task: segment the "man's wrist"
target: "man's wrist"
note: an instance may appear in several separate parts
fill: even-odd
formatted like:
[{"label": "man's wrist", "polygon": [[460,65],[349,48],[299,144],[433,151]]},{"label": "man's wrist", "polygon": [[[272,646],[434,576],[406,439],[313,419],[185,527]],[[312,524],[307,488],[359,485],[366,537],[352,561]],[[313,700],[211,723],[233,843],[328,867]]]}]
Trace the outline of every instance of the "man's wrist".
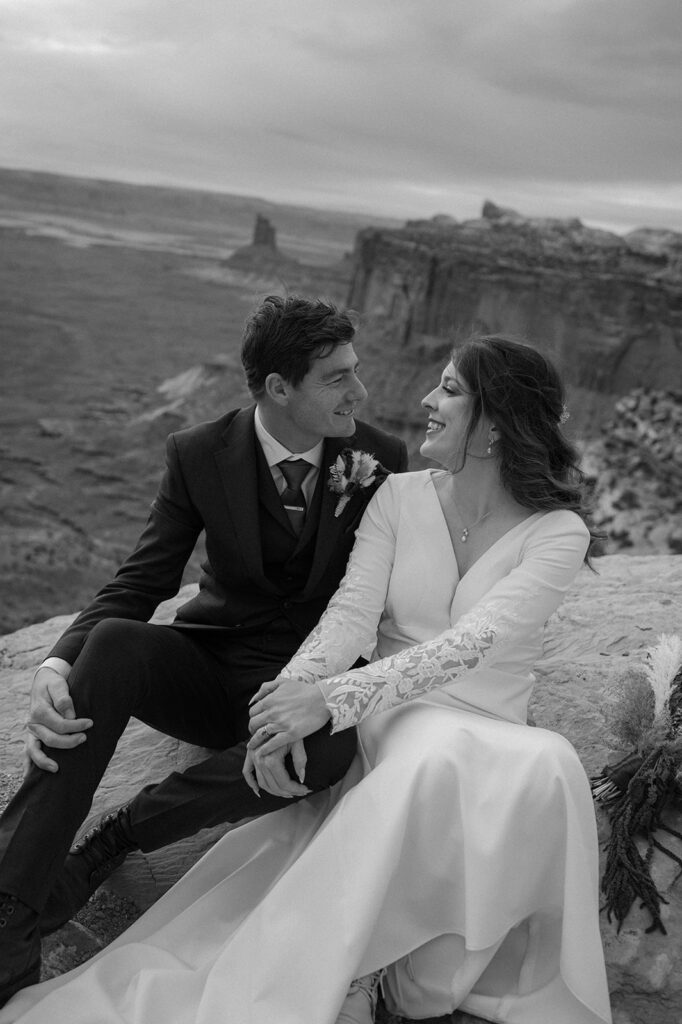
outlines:
[{"label": "man's wrist", "polygon": [[45,659],[37,668],[36,673],[44,668],[49,668],[61,675],[67,681],[72,667],[66,660],[53,656],[52,656]]}]

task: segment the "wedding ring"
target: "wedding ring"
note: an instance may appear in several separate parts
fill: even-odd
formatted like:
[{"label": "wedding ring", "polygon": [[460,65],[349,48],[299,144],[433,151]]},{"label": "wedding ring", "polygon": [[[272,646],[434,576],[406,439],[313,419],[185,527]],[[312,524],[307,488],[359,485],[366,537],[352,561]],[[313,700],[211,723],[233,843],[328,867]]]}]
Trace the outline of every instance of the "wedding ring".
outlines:
[{"label": "wedding ring", "polygon": [[260,730],[262,735],[273,735],[273,731],[271,725],[266,723]]}]

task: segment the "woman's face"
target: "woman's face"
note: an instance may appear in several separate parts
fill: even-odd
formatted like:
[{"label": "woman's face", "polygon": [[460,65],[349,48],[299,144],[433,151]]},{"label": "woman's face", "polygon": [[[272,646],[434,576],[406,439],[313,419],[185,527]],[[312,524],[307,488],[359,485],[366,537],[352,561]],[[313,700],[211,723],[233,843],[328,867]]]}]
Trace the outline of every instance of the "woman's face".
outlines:
[{"label": "woman's face", "polygon": [[[464,444],[471,413],[473,399],[456,370],[451,361],[443,372],[439,385],[421,401],[429,416],[425,439],[420,448],[421,454],[452,470],[461,468],[464,457]],[[490,426],[482,416],[469,441],[468,454],[481,457],[486,455]]]}]

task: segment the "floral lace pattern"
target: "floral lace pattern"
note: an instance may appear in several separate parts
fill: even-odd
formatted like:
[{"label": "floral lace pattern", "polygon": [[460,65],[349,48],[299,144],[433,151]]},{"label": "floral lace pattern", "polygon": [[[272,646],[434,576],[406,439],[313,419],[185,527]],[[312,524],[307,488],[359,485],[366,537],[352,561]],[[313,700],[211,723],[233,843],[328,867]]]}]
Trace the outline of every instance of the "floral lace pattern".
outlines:
[{"label": "floral lace pattern", "polygon": [[406,648],[394,655],[374,662],[364,667],[318,682],[332,716],[333,732],[357,724],[365,718],[385,711],[401,703],[419,698],[431,690],[451,684],[464,673],[479,667],[500,637],[500,628],[496,626],[490,614],[486,614],[473,621],[473,617],[465,616],[457,626],[426,642]]},{"label": "floral lace pattern", "polygon": [[[325,698],[334,732],[360,723],[364,719],[453,684],[462,684],[477,668],[513,664],[512,674],[530,680],[531,666],[541,650],[544,624],[560,603],[581,564],[590,537],[580,518],[569,512],[550,513],[509,531],[509,554],[490,575],[487,590],[474,582],[473,569],[465,584],[455,578],[457,590],[463,584],[475,595],[467,611],[461,608],[453,622],[452,591],[448,574],[452,557],[445,525],[438,533],[438,499],[428,479],[410,475],[389,477],[370,502],[361,523],[345,577],[321,619],[281,674],[316,684]],[[382,634],[388,639],[390,655],[378,659],[375,649]],[[431,611],[438,628],[431,637],[423,626]],[[395,650],[396,633],[405,635],[405,647]],[[371,658],[367,666],[351,668],[359,657]],[[476,571],[486,573],[485,555]],[[410,625],[414,628],[412,643],[408,640]],[[490,559],[486,571],[496,564]],[[380,625],[385,619],[389,632]]]},{"label": "floral lace pattern", "polygon": [[393,655],[349,671],[349,667],[361,656],[368,657],[376,644],[378,624],[384,607],[385,589],[377,589],[376,580],[357,559],[351,559],[347,573],[322,618],[281,674],[319,685],[332,716],[332,732],[358,724],[363,718],[382,712],[402,702],[416,699],[431,690],[453,682],[464,672],[477,668],[496,643],[509,633],[509,623],[504,622],[504,611],[496,617],[490,604],[462,617],[455,627],[426,642],[408,647]]},{"label": "floral lace pattern", "polygon": [[386,588],[378,595],[375,588],[368,586],[368,577],[365,569],[360,567],[357,559],[352,558],[339,589],[333,597],[318,624],[311,632],[294,657],[281,672],[281,676],[295,677],[311,683],[333,676],[346,669],[361,657],[369,658],[376,644],[378,623],[384,606]]}]

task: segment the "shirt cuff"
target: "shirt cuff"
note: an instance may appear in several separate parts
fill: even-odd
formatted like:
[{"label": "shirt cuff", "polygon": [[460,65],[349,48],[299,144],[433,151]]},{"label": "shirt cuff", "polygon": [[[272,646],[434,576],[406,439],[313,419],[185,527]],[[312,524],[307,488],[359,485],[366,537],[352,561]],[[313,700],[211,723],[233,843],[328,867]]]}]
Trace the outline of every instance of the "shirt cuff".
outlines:
[{"label": "shirt cuff", "polygon": [[52,656],[45,659],[38,667],[37,671],[46,667],[52,669],[62,676],[67,681],[72,667],[69,662],[61,658]]}]

